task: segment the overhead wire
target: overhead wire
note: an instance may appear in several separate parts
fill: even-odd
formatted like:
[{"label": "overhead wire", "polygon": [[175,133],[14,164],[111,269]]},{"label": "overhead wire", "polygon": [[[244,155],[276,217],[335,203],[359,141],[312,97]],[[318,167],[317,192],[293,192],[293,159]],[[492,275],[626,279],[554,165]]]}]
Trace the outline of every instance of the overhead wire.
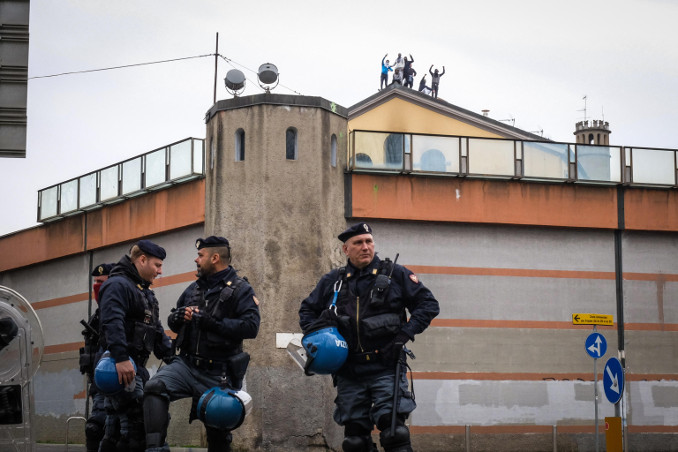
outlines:
[{"label": "overhead wire", "polygon": [[201,58],[213,56],[216,54],[206,54],[204,55],[200,55],[185,57],[149,62],[139,63],[117,66],[103,68],[74,71],[66,72],[55,74],[39,76],[28,77],[28,79],[35,79],[46,78],[77,74],[96,72],[112,70],[133,67],[165,63],[191,59]]},{"label": "overhead wire", "polygon": [[[70,75],[89,73],[107,71],[142,66],[160,64],[192,59],[203,58],[217,56],[222,58],[223,60],[234,68],[236,65],[250,72],[258,75],[257,71],[255,71],[223,55],[211,53],[211,54],[196,55],[191,56],[155,61],[130,64],[109,67],[74,71],[65,72],[54,74],[28,77],[28,80],[48,78]],[[285,85],[278,83],[278,85],[298,95],[302,95],[299,92]],[[247,77],[245,78],[256,86],[252,80]],[[263,90],[266,88],[259,87]]]}]

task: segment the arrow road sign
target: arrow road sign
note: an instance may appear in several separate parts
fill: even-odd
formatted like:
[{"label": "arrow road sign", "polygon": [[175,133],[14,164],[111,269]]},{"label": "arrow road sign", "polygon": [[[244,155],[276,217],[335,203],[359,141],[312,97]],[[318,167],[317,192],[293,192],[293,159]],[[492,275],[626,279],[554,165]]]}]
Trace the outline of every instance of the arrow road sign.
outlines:
[{"label": "arrow road sign", "polygon": [[607,345],[606,340],[601,334],[597,333],[591,333],[587,338],[585,343],[585,347],[588,354],[595,359],[600,358],[605,355],[607,349]]},{"label": "arrow road sign", "polygon": [[613,326],[614,324],[612,315],[601,314],[583,313],[573,313],[572,316],[572,320],[574,325],[602,325]]},{"label": "arrow road sign", "polygon": [[615,404],[619,401],[622,395],[624,387],[624,376],[622,367],[620,362],[617,358],[613,357],[606,362],[605,371],[603,374],[603,384],[606,396],[610,403]]}]

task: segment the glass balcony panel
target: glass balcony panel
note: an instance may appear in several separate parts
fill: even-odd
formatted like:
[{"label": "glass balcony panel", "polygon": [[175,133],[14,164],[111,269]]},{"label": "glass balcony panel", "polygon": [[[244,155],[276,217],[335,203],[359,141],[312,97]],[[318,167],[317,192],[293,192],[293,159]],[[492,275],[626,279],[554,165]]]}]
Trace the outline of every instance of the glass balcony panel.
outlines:
[{"label": "glass balcony panel", "polygon": [[205,140],[197,139],[192,140],[193,144],[193,172],[196,174],[203,174],[203,168]]},{"label": "glass balcony panel", "polygon": [[57,215],[57,198],[58,188],[59,187],[56,186],[40,191],[40,207],[39,220],[41,220],[52,217]]},{"label": "glass balcony panel", "polygon": [[94,205],[96,204],[96,196],[97,184],[96,173],[92,173],[87,175],[79,177],[80,185],[79,192],[80,196],[79,207],[82,208]]},{"label": "glass balcony panel", "polygon": [[355,132],[355,168],[402,170],[403,167],[404,135],[395,133],[383,133]]},{"label": "glass balcony panel", "polygon": [[141,190],[141,156],[136,158],[122,163],[122,194],[125,195]]},{"label": "glass balcony panel", "polygon": [[61,184],[60,213],[64,213],[73,211],[77,209],[78,205],[78,179],[70,181]]},{"label": "glass balcony panel", "polygon": [[170,146],[170,179],[176,179],[187,176],[192,175],[192,157],[191,140],[187,140]]},{"label": "glass balcony panel", "polygon": [[150,187],[162,183],[166,181],[166,177],[165,149],[160,149],[160,150],[147,154],[146,157],[145,187]]},{"label": "glass balcony panel", "polygon": [[549,178],[566,179],[568,176],[568,144],[555,143],[533,142],[525,141],[523,144],[523,161],[524,163],[523,172],[524,177],[535,178]]},{"label": "glass balcony panel", "polygon": [[503,176],[513,176],[515,171],[514,166],[514,140],[495,140],[470,138],[468,148],[469,174],[480,175]]},{"label": "glass balcony panel", "polygon": [[413,138],[412,150],[413,166],[413,171],[459,173],[459,159],[460,139],[456,137],[426,136],[421,135],[415,135]]},{"label": "glass balcony panel", "polygon": [[100,200],[103,201],[111,199],[116,197],[119,195],[118,190],[118,184],[119,180],[118,175],[118,165],[112,167],[106,168],[101,170],[100,175]]},{"label": "glass balcony panel", "polygon": [[650,149],[632,148],[632,177],[633,183],[667,185],[675,185],[675,151]]},{"label": "glass balcony panel", "polygon": [[583,181],[592,181],[621,182],[621,149],[618,147],[614,147],[583,145],[577,145],[577,179]]}]

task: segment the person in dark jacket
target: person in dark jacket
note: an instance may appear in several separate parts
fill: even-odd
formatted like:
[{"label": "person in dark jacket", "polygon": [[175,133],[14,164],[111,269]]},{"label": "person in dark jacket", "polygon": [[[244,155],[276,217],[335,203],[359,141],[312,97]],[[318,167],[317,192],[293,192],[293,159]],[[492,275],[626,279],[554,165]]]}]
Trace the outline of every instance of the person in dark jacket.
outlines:
[{"label": "person in dark jacket", "polygon": [[105,396],[97,387],[94,381],[94,368],[101,355],[99,343],[99,334],[100,312],[98,305],[100,288],[107,279],[114,264],[104,263],[99,265],[91,272],[93,293],[97,308],[87,322],[88,326],[82,332],[85,344],[79,351],[80,355],[79,363],[81,373],[87,376],[87,382],[89,387],[88,394],[92,401],[91,410],[85,425],[86,447],[86,452],[97,452],[101,441],[104,435],[104,428],[106,416],[105,405]]},{"label": "person in dark jacket", "polygon": [[[433,295],[410,270],[387,259],[382,260],[375,255],[375,246],[371,227],[365,223],[359,223],[350,227],[337,237],[343,242],[342,250],[348,259],[346,266],[332,271],[323,276],[309,296],[302,301],[299,313],[302,332],[308,334],[334,320],[341,334],[348,343],[349,353],[345,364],[333,375],[337,390],[334,420],[344,427],[343,450],[347,452],[377,451],[370,434],[375,426],[380,430],[380,443],[386,452],[411,452],[410,436],[405,421],[416,405],[407,383],[406,372],[401,372],[395,395],[397,369],[405,363],[405,344],[424,331],[439,312],[439,304]],[[336,311],[328,309],[336,292]],[[393,400],[397,400],[396,413],[393,413]]]},{"label": "person in dark jacket", "polygon": [[100,452],[125,450],[130,451],[141,451],[145,449],[142,406],[143,396],[143,386],[150,376],[145,366],[151,352],[159,359],[166,358],[171,352],[171,344],[159,318],[159,304],[150,286],[158,275],[162,274],[162,265],[167,253],[163,248],[148,240],[141,240],[131,247],[129,256],[124,256],[112,269],[108,279],[99,290],[101,315],[100,324],[102,346],[114,360],[119,382],[125,386],[125,391],[112,395],[106,395],[105,403],[107,414],[104,437],[100,446]]},{"label": "person in dark jacket", "polygon": [[[256,338],[260,323],[259,302],[247,280],[238,276],[231,264],[230,246],[227,238],[211,236],[204,239],[198,239],[196,245],[199,256],[195,259],[198,279],[183,292],[168,319],[169,327],[178,334],[175,343],[180,353],[169,364],[161,368],[145,387],[144,406],[147,451],[170,451],[165,441],[169,422],[169,405],[171,401],[189,397],[193,398],[193,405],[189,418],[189,423],[197,418],[196,407],[201,396],[212,387],[222,386],[235,390],[241,389],[250,356],[243,350],[243,340]],[[231,432],[206,425],[208,452],[229,452],[232,438]]]}]

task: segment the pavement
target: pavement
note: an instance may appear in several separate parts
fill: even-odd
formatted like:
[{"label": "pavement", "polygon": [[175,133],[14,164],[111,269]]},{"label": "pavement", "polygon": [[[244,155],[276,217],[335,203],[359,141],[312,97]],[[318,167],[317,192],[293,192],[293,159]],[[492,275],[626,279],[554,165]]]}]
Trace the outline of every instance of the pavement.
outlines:
[{"label": "pavement", "polygon": [[[36,452],[85,452],[85,446],[81,444],[72,444],[68,445],[62,444],[52,444],[38,443],[36,446]],[[196,448],[174,447],[170,447],[171,452],[207,452],[207,448]]]}]

